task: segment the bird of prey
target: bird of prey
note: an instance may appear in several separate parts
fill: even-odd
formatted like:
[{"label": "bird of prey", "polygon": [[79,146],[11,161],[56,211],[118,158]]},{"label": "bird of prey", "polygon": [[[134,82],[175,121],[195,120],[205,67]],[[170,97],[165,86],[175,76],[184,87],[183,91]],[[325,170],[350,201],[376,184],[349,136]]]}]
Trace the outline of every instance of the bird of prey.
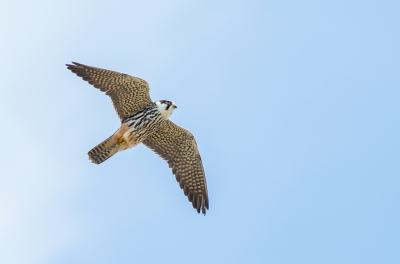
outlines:
[{"label": "bird of prey", "polygon": [[210,209],[205,174],[195,138],[190,131],[175,124],[168,119],[177,106],[174,102],[167,100],[152,102],[149,93],[149,84],[140,78],[117,72],[72,62],[72,64],[66,64],[67,68],[90,84],[104,92],[110,97],[121,122],[121,126],[115,133],[88,152],[89,159],[96,164],[100,164],[118,152],[123,151],[142,143],[161,157],[166,160],[181,188],[198,213],[206,214],[206,209]]}]

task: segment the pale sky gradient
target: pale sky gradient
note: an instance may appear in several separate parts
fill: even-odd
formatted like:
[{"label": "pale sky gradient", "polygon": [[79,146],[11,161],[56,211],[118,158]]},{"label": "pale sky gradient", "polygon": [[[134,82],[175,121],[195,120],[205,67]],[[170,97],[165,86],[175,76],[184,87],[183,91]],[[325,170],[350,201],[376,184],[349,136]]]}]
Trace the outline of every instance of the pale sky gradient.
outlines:
[{"label": "pale sky gradient", "polygon": [[[276,1],[44,1],[7,1],[0,2],[0,135],[3,140],[0,156],[0,264],[207,263],[338,264],[400,263],[400,122],[400,1]],[[65,64],[73,61],[127,73],[148,80],[152,100],[170,99],[179,106],[170,119],[193,132],[200,148],[208,183],[210,209],[205,217],[196,213],[179,187],[166,163],[143,145],[119,154],[100,165],[91,164],[85,153],[117,130],[119,122],[108,97],[67,70]]]}]

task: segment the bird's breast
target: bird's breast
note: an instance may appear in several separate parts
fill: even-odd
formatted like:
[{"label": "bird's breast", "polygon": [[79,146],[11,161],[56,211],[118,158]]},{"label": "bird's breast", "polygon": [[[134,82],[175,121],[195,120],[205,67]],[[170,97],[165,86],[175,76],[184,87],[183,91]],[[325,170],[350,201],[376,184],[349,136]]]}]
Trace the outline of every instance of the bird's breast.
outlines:
[{"label": "bird's breast", "polygon": [[164,123],[167,120],[156,108],[155,111],[150,111],[144,112],[139,115],[135,115],[128,119],[122,124],[121,129],[124,127],[124,131],[123,136],[129,145],[129,147],[135,146],[144,140],[149,136],[159,129]]}]

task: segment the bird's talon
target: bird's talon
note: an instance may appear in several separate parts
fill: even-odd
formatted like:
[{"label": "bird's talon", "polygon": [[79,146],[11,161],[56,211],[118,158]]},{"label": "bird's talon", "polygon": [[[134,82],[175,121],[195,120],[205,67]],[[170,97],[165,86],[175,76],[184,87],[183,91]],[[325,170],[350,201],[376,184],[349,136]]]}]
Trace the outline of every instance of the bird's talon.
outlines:
[{"label": "bird's talon", "polygon": [[127,143],[124,139],[124,137],[120,137],[117,141],[119,142],[115,145],[118,147],[126,144]]}]

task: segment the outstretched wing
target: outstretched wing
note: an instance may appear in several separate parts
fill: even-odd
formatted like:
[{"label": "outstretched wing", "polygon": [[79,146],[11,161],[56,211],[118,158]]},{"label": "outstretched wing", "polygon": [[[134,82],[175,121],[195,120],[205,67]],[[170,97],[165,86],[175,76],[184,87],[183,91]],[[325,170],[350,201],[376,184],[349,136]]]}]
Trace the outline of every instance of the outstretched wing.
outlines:
[{"label": "outstretched wing", "polygon": [[206,180],[201,159],[196,142],[191,132],[177,125],[168,119],[162,127],[146,139],[142,143],[168,162],[169,167],[172,168],[172,173],[176,176],[176,180],[179,182],[180,188],[184,190],[184,193],[192,204],[199,214],[201,210],[204,215],[209,207],[209,203]]},{"label": "outstretched wing", "polygon": [[149,86],[147,82],[139,78],[125,74],[103,69],[72,62],[75,65],[66,64],[68,69],[86,81],[87,81],[95,87],[106,93],[111,99],[115,109],[121,121],[135,113],[139,110],[152,102],[149,93]]}]

